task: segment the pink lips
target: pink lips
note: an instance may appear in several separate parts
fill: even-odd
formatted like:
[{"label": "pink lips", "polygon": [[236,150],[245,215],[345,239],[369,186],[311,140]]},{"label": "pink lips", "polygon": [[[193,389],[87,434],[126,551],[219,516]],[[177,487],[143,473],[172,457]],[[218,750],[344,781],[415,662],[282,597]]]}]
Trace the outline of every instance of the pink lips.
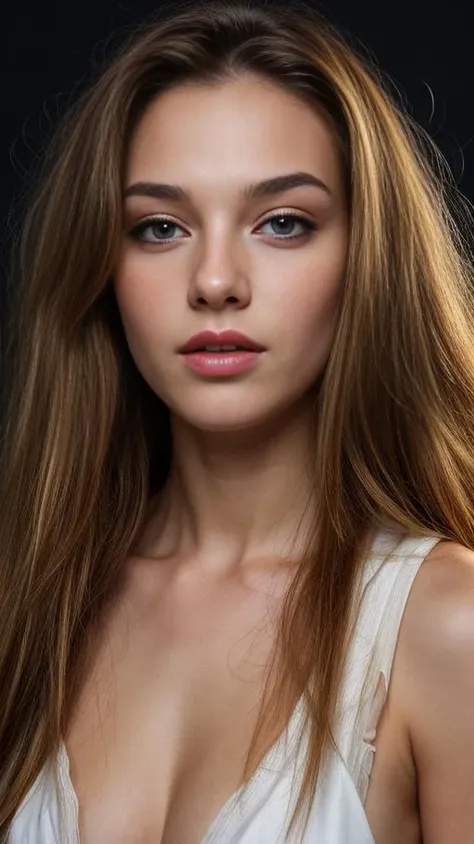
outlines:
[{"label": "pink lips", "polygon": [[[199,374],[216,377],[238,374],[247,371],[255,366],[259,360],[261,353],[265,351],[265,347],[240,332],[229,330],[218,333],[206,330],[193,336],[179,350],[186,365]],[[206,346],[216,347],[229,346],[238,347],[232,350],[228,349],[211,350],[203,348]]]}]

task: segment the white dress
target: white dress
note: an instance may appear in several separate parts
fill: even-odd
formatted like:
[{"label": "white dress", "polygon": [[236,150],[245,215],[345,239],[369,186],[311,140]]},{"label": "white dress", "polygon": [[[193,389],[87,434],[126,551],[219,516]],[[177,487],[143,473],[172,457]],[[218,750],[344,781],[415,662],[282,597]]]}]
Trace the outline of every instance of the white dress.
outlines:
[{"label": "white dress", "polygon": [[[388,687],[392,663],[401,620],[412,583],[424,558],[438,541],[439,537],[417,538],[384,528],[376,533],[361,581],[363,592],[355,633],[351,645],[342,686],[336,739],[339,753],[331,752],[319,782],[302,842],[308,844],[375,844],[364,810],[374,752],[375,729]],[[202,840],[200,844],[299,844],[297,827],[292,837],[285,840],[284,834],[297,798],[297,790],[303,771],[305,741],[297,752],[298,726],[302,724],[303,699],[299,700],[286,730],[266,755],[246,789],[235,792],[223,806]],[[19,807],[10,828],[9,844],[80,844],[78,830],[78,802],[71,783],[66,748],[62,746],[57,758],[46,765]]]}]

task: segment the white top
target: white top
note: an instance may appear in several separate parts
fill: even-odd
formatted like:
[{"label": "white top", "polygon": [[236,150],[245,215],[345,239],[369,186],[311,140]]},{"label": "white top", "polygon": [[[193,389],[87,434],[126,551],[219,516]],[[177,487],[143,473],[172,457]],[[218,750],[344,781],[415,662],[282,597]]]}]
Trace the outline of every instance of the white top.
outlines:
[{"label": "white top", "polygon": [[[313,844],[317,841],[327,844],[375,844],[364,810],[374,752],[375,729],[386,696],[401,619],[413,581],[424,558],[438,541],[439,537],[417,538],[404,535],[394,530],[385,529],[376,533],[361,581],[361,604],[341,689],[338,725],[335,736],[339,752],[332,751],[318,783],[302,844]],[[300,831],[297,825],[293,836],[285,842],[284,834],[294,808],[303,771],[306,731],[299,751],[297,746],[304,712],[302,697],[296,707],[286,730],[270,749],[246,788],[235,792],[223,806],[200,844],[296,844]],[[78,819],[78,802],[71,783],[66,749],[63,744],[57,757],[46,765],[19,807],[10,828],[9,844],[79,844]]]}]

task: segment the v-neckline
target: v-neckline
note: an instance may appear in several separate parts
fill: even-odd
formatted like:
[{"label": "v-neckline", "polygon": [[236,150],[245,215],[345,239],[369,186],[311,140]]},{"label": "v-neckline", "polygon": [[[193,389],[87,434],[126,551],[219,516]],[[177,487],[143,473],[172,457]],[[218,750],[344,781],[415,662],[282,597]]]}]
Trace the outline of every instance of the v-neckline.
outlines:
[{"label": "v-neckline", "polygon": [[[246,785],[241,786],[232,793],[219,810],[211,822],[199,844],[218,844],[218,836],[225,824],[226,829],[233,819],[233,814],[243,792],[246,791],[248,796],[255,794],[265,781],[273,778],[280,773],[282,767],[292,758],[295,747],[295,740],[305,703],[303,694],[297,701],[287,725],[269,749]],[[79,819],[79,801],[71,780],[70,769],[70,762],[66,746],[63,740],[59,746],[58,763],[63,794],[67,807],[67,815],[74,827],[74,839],[66,844],[80,844]],[[282,756],[283,744],[288,752]],[[277,770],[272,768],[278,761]]]},{"label": "v-neckline", "polygon": [[[225,802],[214,817],[199,844],[217,844],[224,828],[227,834],[233,834],[237,827],[239,818],[235,811],[240,797],[245,792],[246,798],[252,798],[268,783],[273,782],[287,764],[292,764],[302,717],[306,710],[305,697],[302,693],[295,706],[287,725],[265,755],[247,784],[234,791]],[[79,802],[71,781],[69,758],[63,741],[59,750],[60,778],[62,785],[68,819],[74,829],[74,838],[67,841],[67,844],[81,844],[79,830]],[[388,539],[392,550],[394,532],[388,528],[374,532],[367,562],[362,572],[361,588],[366,587],[381,567],[387,552],[386,544]],[[380,554],[381,548],[385,553]]]}]

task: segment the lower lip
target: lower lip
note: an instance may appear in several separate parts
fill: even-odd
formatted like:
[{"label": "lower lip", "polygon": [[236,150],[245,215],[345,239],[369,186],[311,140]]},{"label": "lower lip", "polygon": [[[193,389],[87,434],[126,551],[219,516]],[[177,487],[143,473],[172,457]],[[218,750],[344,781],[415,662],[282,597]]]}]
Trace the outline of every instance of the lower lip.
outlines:
[{"label": "lower lip", "polygon": [[226,376],[233,375],[245,372],[253,368],[257,363],[262,353],[254,351],[214,352],[199,351],[182,355],[185,365],[194,371],[200,374],[213,377]]}]

